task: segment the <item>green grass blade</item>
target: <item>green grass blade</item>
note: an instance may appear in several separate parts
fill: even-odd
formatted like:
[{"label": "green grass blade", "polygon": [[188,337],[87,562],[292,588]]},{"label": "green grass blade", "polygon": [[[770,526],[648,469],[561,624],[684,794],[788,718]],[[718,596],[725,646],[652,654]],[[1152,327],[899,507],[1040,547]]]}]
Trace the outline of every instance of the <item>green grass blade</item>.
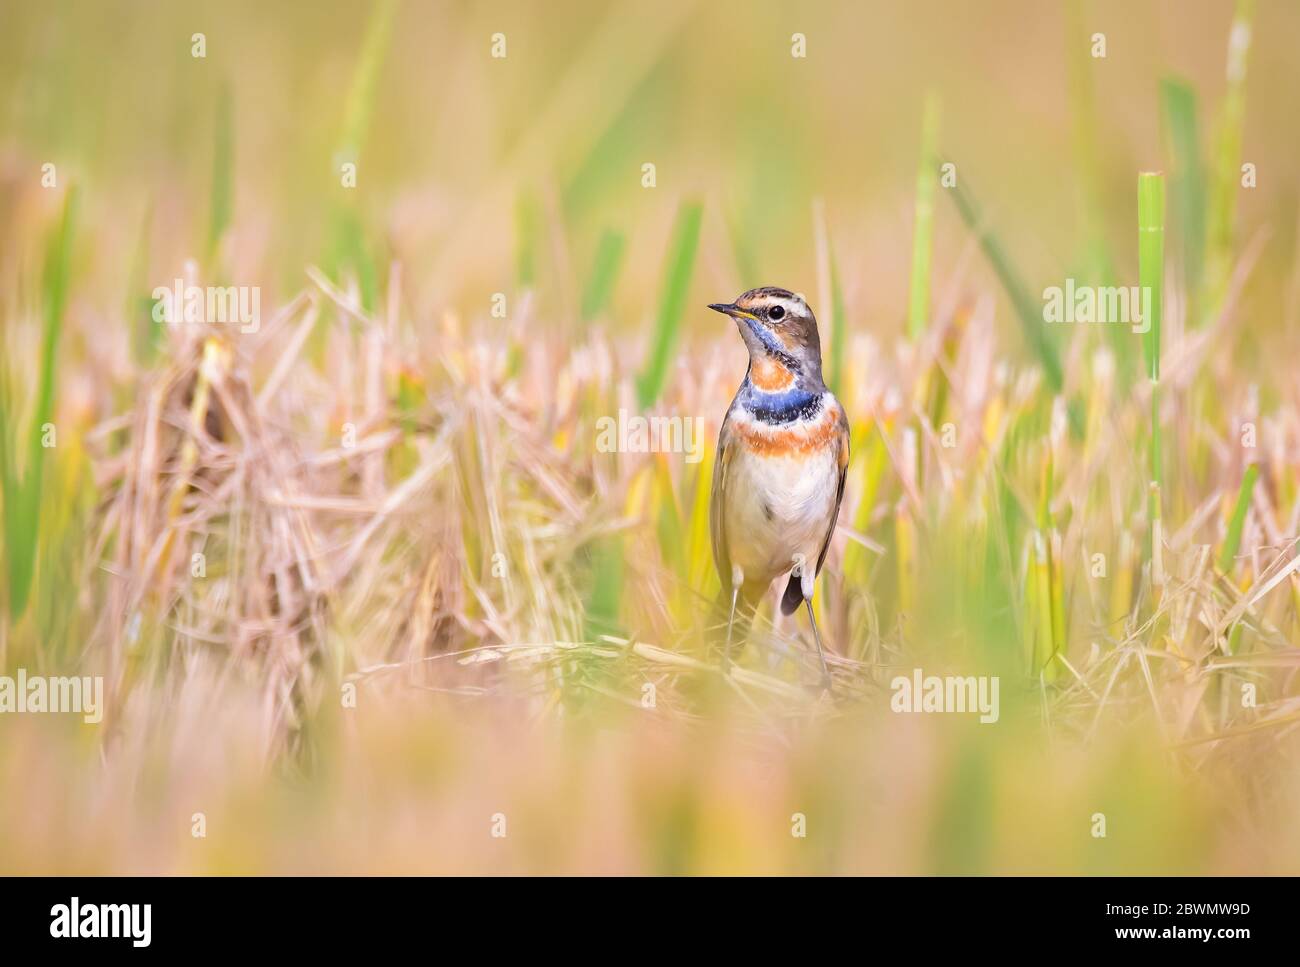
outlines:
[{"label": "green grass blade", "polygon": [[539,203],[533,195],[525,193],[518,198],[515,208],[516,238],[516,271],[517,283],[522,290],[530,288],[536,283],[537,277],[538,253],[540,249],[541,224],[542,220]]},{"label": "green grass blade", "polygon": [[678,214],[669,253],[664,289],[658,308],[650,356],[637,382],[638,403],[643,408],[648,407],[658,399],[665,385],[671,358],[679,334],[699,239],[703,209],[698,202],[684,202]]},{"label": "green grass blade", "polygon": [[346,103],[342,133],[338,152],[340,161],[358,162],[374,109],[380,72],[383,65],[393,29],[397,5],[396,0],[381,0],[373,8],[367,27],[359,59],[353,73]]},{"label": "green grass blade", "polygon": [[[343,124],[335,159],[336,171],[344,163],[358,164],[376,100],[380,74],[392,34],[397,6],[396,0],[382,0],[372,8],[356,66],[353,71],[345,107]],[[345,192],[345,199],[334,206],[330,246],[325,261],[326,272],[342,280],[341,271],[349,266],[356,274],[363,308],[369,313],[376,309],[378,294],[378,275],[373,258],[365,242],[363,220],[352,200],[353,192]],[[319,350],[318,343],[313,349],[314,356]]]},{"label": "green grass blade", "polygon": [[1254,0],[1238,0],[1230,32],[1227,60],[1227,89],[1218,122],[1215,156],[1214,178],[1210,200],[1208,232],[1211,264],[1210,303],[1207,308],[1213,311],[1223,296],[1231,269],[1233,228],[1239,185],[1245,111],[1245,81],[1254,12]]},{"label": "green grass blade", "polygon": [[1164,312],[1165,280],[1165,174],[1160,172],[1144,172],[1138,175],[1138,280],[1142,293],[1151,292],[1151,304],[1143,344],[1148,376],[1154,384],[1160,382],[1160,339],[1161,317]]},{"label": "green grass blade", "polygon": [[[1171,187],[1181,238],[1181,260],[1187,293],[1192,300],[1196,299],[1200,289],[1205,240],[1205,179],[1199,144],[1196,97],[1190,85],[1180,80],[1168,78],[1161,81],[1160,93],[1171,167]],[[1196,322],[1196,312],[1191,312],[1188,318]]]},{"label": "green grass blade", "polygon": [[44,326],[33,422],[29,429],[26,463],[20,481],[12,452],[15,435],[9,431],[9,412],[2,412],[6,425],[0,474],[4,487],[4,525],[9,592],[10,619],[15,622],[26,609],[35,570],[43,487],[45,449],[42,444],[43,428],[52,418],[58,347],[60,340],[67,294],[73,229],[77,203],[77,193],[75,187],[67,193],[60,223],[47,249],[43,278]]},{"label": "green grass blade", "polygon": [[590,321],[603,313],[608,306],[621,265],[627,239],[620,233],[613,230],[606,230],[599,240],[591,274],[582,299],[581,316],[584,321]]},{"label": "green grass blade", "polygon": [[1041,305],[1032,298],[1008,257],[999,239],[981,218],[973,198],[960,179],[950,190],[959,211],[968,228],[975,236],[1012,302],[1026,339],[1042,366],[1051,389],[1058,393],[1063,389],[1064,379],[1062,366],[1055,344],[1048,338]]},{"label": "green grass blade", "polygon": [[1150,292],[1150,301],[1146,309],[1144,345],[1146,363],[1151,389],[1151,405],[1148,461],[1150,470],[1149,505],[1150,528],[1148,553],[1152,560],[1159,550],[1160,504],[1164,492],[1159,415],[1160,365],[1164,261],[1165,181],[1163,173],[1141,172],[1138,177],[1139,272],[1140,292],[1143,298]]},{"label": "green grass blade", "polygon": [[1160,376],[1160,351],[1164,262],[1164,234],[1166,199],[1164,174],[1159,172],[1144,172],[1139,174],[1138,185],[1139,249],[1139,280],[1142,293],[1150,291],[1151,299],[1147,330],[1144,335],[1144,349],[1148,375],[1152,383],[1158,383]]},{"label": "green grass blade", "polygon": [[335,224],[335,254],[332,261],[337,266],[350,265],[355,272],[363,309],[369,313],[375,310],[378,299],[378,272],[366,242],[362,220],[355,208],[349,206],[337,209]]},{"label": "green grass blade", "polygon": [[1247,466],[1241,483],[1237,499],[1219,559],[1219,569],[1225,573],[1230,573],[1239,549],[1246,515],[1250,505],[1258,475],[1258,464],[1252,463]]},{"label": "green grass blade", "polygon": [[920,340],[928,323],[934,224],[934,193],[938,175],[936,146],[939,121],[939,100],[932,92],[926,97],[922,129],[922,141],[916,181],[914,228],[908,320],[908,336],[913,341]]},{"label": "green grass blade", "polygon": [[623,591],[625,551],[622,539],[615,534],[596,539],[589,546],[591,569],[591,582],[585,603],[585,638],[595,641],[601,634],[616,634],[620,629],[619,621]]},{"label": "green grass blade", "polygon": [[1093,285],[1115,285],[1114,261],[1107,237],[1105,217],[1108,199],[1099,144],[1103,144],[1098,117],[1094,71],[1105,62],[1092,59],[1088,46],[1078,40],[1089,35],[1090,14],[1079,0],[1072,0],[1066,6],[1067,87],[1071,137],[1070,143],[1079,178],[1077,213],[1079,229],[1077,234],[1082,243],[1081,266],[1083,281]]},{"label": "green grass blade", "polygon": [[130,322],[130,338],[133,360],[138,367],[147,368],[153,364],[163,327],[153,320],[152,313],[154,302],[148,278],[151,246],[152,206],[148,206],[142,217],[139,236],[133,257],[128,283],[125,316]]}]

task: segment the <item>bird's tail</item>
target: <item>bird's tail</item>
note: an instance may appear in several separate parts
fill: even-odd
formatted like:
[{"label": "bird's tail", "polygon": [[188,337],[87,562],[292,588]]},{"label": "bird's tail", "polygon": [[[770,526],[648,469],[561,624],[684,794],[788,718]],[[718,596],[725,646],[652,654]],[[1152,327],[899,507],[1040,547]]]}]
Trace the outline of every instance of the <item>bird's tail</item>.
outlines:
[{"label": "bird's tail", "polygon": [[792,573],[790,576],[780,604],[780,609],[783,615],[789,616],[795,613],[804,600],[800,575]]}]

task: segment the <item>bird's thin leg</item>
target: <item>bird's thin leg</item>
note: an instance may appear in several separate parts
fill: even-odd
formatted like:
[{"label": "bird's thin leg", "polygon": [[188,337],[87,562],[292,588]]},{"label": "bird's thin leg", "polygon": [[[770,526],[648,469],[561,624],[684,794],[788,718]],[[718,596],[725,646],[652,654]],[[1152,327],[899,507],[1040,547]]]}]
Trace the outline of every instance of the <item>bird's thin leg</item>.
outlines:
[{"label": "bird's thin leg", "polygon": [[832,679],[828,667],[819,631],[812,606],[812,601],[811,597],[805,597],[805,603],[811,624],[821,666],[822,675],[821,682],[821,687],[829,692],[832,686]]},{"label": "bird's thin leg", "polygon": [[733,628],[740,588],[737,584],[733,589],[727,632],[726,644],[722,664],[722,672],[725,676],[730,674],[731,662],[730,655],[733,633]]}]

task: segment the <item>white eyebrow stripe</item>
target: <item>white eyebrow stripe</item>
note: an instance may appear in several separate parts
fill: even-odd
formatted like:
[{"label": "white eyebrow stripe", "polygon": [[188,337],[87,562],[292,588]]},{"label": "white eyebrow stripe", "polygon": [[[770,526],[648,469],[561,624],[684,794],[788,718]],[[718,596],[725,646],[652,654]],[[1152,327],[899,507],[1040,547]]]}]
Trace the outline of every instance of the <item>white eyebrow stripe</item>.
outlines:
[{"label": "white eyebrow stripe", "polygon": [[754,309],[761,308],[769,308],[775,305],[779,305],[789,308],[807,308],[807,303],[797,297],[789,298],[772,295],[765,295],[757,298],[750,304],[750,308]]}]

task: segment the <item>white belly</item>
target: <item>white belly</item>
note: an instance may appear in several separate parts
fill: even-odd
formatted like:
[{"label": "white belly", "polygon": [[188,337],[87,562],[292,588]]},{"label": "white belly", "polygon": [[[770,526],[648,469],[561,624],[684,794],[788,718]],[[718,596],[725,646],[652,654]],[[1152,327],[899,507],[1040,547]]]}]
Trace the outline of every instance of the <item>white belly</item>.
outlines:
[{"label": "white belly", "polygon": [[763,455],[741,447],[729,469],[728,499],[725,514],[726,536],[731,563],[743,571],[746,582],[769,583],[802,560],[811,572],[815,567],[835,512],[839,473],[838,454],[831,448],[785,456]]}]

